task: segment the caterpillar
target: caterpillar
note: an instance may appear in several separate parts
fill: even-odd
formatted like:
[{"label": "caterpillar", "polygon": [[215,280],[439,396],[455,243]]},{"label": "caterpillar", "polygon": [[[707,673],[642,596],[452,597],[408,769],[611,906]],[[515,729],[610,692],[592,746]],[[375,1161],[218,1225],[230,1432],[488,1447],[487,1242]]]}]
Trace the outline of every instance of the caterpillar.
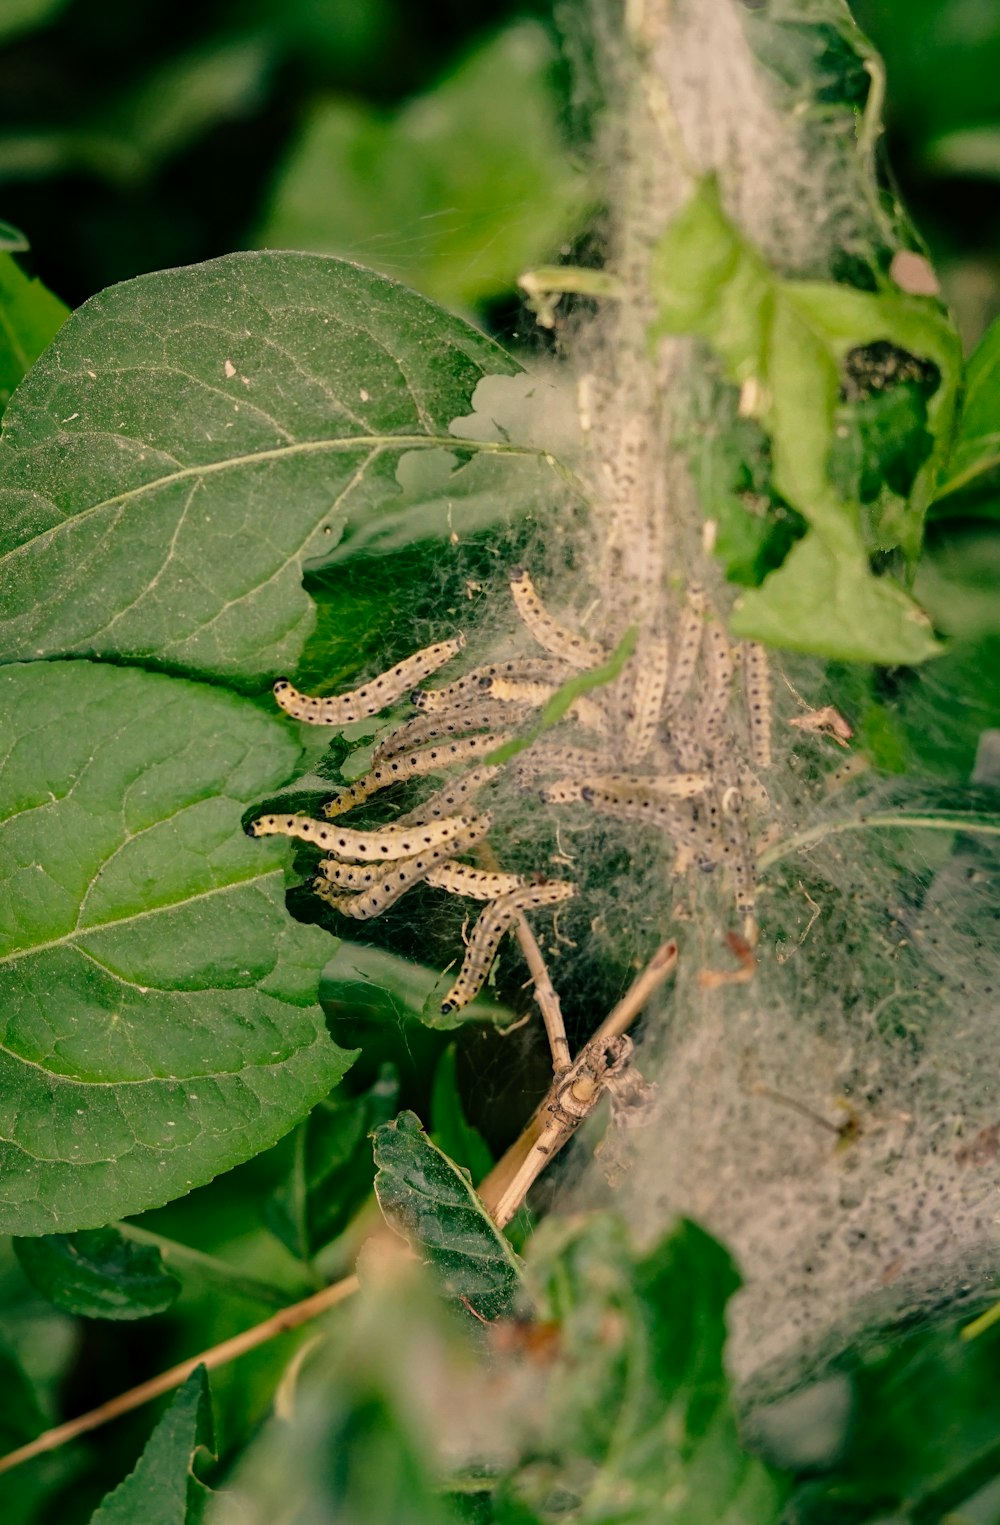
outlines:
[{"label": "caterpillar", "polygon": [[347,813],[390,785],[445,769],[452,765],[481,755],[510,740],[511,732],[474,735],[394,757],[376,767],[323,806],[323,814],[331,819]]},{"label": "caterpillar", "polygon": [[352,830],[336,823],[324,823],[302,814],[274,815],[261,816],[250,823],[246,830],[250,836],[283,835],[299,838],[325,848],[330,855],[350,860],[395,859],[413,856],[433,846],[451,842],[471,826],[476,818],[463,815],[447,817],[433,823],[393,825],[367,831]]},{"label": "caterpillar", "polygon": [[727,711],[735,665],[732,648],[721,624],[713,618],[706,626],[703,637],[704,645],[706,688],[698,708],[695,724],[696,734],[709,745],[718,737]]},{"label": "caterpillar", "polygon": [[465,646],[465,637],[460,636],[426,647],[360,687],[346,694],[324,698],[311,697],[300,693],[286,678],[280,678],[273,684],[273,692],[280,707],[292,717],[312,724],[325,725],[345,725],[376,715],[405,694],[424,678],[442,666]]},{"label": "caterpillar", "polygon": [[676,655],[664,697],[665,708],[668,712],[676,709],[690,690],[700,651],[708,604],[704,591],[697,585],[692,585],[689,589],[686,602],[679,617],[676,635]]},{"label": "caterpillar", "polygon": [[429,742],[436,742],[465,733],[509,725],[512,719],[519,720],[528,714],[528,707],[504,706],[487,700],[464,711],[456,710],[440,714],[419,715],[398,728],[380,742],[373,751],[373,763],[378,766],[412,749]]},{"label": "caterpillar", "polygon": [[481,870],[455,861],[447,861],[432,869],[426,876],[427,883],[451,893],[478,900],[494,900],[528,886],[528,881],[522,876],[516,874]]},{"label": "caterpillar", "polygon": [[555,620],[543,607],[528,571],[522,567],[515,567],[510,574],[510,587],[513,600],[519,616],[533,637],[543,649],[578,670],[586,670],[598,666],[607,660],[608,653],[599,645],[575,634]]},{"label": "caterpillar", "polygon": [[453,812],[454,808],[476,793],[501,772],[500,766],[486,765],[472,770],[435,793],[411,811],[399,817],[398,824],[419,824],[426,820],[438,820]]},{"label": "caterpillar", "polygon": [[393,904],[411,887],[427,876],[428,872],[454,851],[466,851],[485,836],[492,823],[488,814],[472,821],[467,829],[455,836],[446,844],[431,847],[413,857],[393,863],[367,890],[359,894],[337,895],[328,877],[319,879],[313,884],[318,894],[342,914],[356,919],[365,920],[376,916]]},{"label": "caterpillar", "polygon": [[496,678],[559,684],[570,674],[566,663],[542,658],[520,657],[503,662],[484,665],[471,671],[443,688],[434,690],[416,688],[410,696],[411,703],[422,712],[440,711],[481,698],[489,680]]},{"label": "caterpillar", "polygon": [[772,759],[772,705],[769,662],[765,648],[759,643],[752,642],[743,644],[743,693],[747,716],[751,753],[756,766],[763,770],[770,767]]},{"label": "caterpillar", "polygon": [[484,983],[503,937],[520,914],[534,907],[560,903],[575,894],[575,885],[566,881],[554,881],[518,890],[490,902],[478,918],[470,938],[460,973],[441,1005],[442,1012],[448,1013],[461,1009],[477,996]]},{"label": "caterpillar", "polygon": [[636,673],[625,730],[624,753],[629,762],[638,762],[648,753],[655,739],[662,715],[664,699],[670,668],[670,647],[667,638],[662,636],[652,638],[646,643],[641,664]]}]

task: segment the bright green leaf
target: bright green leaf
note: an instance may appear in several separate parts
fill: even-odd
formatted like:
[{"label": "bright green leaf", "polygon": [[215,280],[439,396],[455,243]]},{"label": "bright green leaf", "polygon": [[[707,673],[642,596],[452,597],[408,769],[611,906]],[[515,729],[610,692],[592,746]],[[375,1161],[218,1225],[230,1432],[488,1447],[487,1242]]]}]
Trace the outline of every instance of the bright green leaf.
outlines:
[{"label": "bright green leaf", "polygon": [[0,252],[0,413],[6,408],[12,392],[26,372],[47,346],[69,315],[69,309],[38,280],[25,275],[11,253]]},{"label": "bright green leaf", "polygon": [[295,1256],[306,1261],[343,1231],[372,1191],[373,1167],[369,1134],[393,1115],[398,1103],[399,1079],[392,1065],[383,1065],[376,1083],[359,1097],[336,1093],[322,1100],[296,1132],[294,1159],[289,1177],[270,1198],[265,1208],[268,1225]]},{"label": "bright green leaf", "polygon": [[23,1271],[38,1291],[62,1311],[82,1317],[132,1320],[164,1311],[175,1301],[182,1284],[164,1266],[159,1251],[151,1245],[137,1243],[115,1228],[108,1227],[66,1235],[50,1235],[14,1240],[14,1248]]},{"label": "bright green leaf", "polygon": [[452,449],[459,460],[483,451],[495,458],[500,492],[506,459],[532,457],[541,476],[556,477],[541,451],[491,439],[459,441],[448,433],[451,420],[470,413],[475,386],[488,372],[513,373],[518,366],[481,333],[389,280],[335,260],[305,255],[236,254],[205,265],[140,277],[93,298],[71,318],[8,408],[0,450],[0,512],[5,529],[0,546],[0,652],[8,658],[68,653],[154,658],[202,674],[262,677],[293,669],[316,615],[302,584],[302,563],[327,551],[349,515],[362,517],[396,493],[400,458],[414,451]]},{"label": "bright green leaf", "polygon": [[188,1378],[155,1428],[133,1472],[106,1497],[91,1518],[90,1525],[178,1525],[199,1525],[213,1494],[195,1475],[195,1464],[200,1455],[214,1456],[214,1440],[210,1394],[206,1369],[201,1365]]},{"label": "bright green leaf", "polygon": [[29,1235],[89,1228],[167,1201],[251,1156],[286,1133],[342,1076],[350,1057],[332,1046],[316,998],[317,978],[330,949],[325,933],[291,922],[284,909],[284,847],[248,840],[238,828],[243,810],[292,771],[298,750],[282,724],[226,691],[129,669],[71,661],[8,666],[0,671],[0,698],[7,725],[6,754],[0,776],[0,973],[4,1044],[0,1057],[0,1223],[6,1232]]},{"label": "bright green leaf", "polygon": [[520,1263],[472,1189],[469,1177],[429,1140],[414,1113],[405,1112],[375,1132],[376,1194],[385,1219],[437,1267],[451,1296],[463,1300],[483,1319],[494,1319],[510,1311],[520,1286]]},{"label": "bright green leaf", "polygon": [[730,380],[745,388],[771,441],[773,490],[804,517],[811,532],[793,547],[783,565],[737,601],[732,624],[737,634],[826,656],[883,663],[916,663],[938,651],[928,620],[900,586],[869,571],[869,553],[885,549],[886,522],[879,522],[877,544],[865,545],[859,503],[842,497],[832,482],[828,463],[834,439],[841,369],[850,353],[885,342],[936,366],[941,380],[927,407],[927,424],[934,446],[914,478],[907,511],[896,523],[895,542],[911,564],[918,550],[924,515],[950,439],[960,361],[957,337],[934,303],[892,289],[873,293],[817,282],[781,281],[724,216],[714,182],[706,181],[670,226],[657,249],[654,281],[658,312],[653,334],[696,333],[707,339],[724,360]]},{"label": "bright green leaf", "polygon": [[534,22],[519,22],[481,47],[432,90],[389,118],[342,98],[316,104],[278,182],[260,240],[263,245],[339,253],[369,262],[452,306],[470,305],[512,289],[524,268],[551,254],[576,230],[586,192],[560,140],[547,73],[553,53],[544,31]]}]

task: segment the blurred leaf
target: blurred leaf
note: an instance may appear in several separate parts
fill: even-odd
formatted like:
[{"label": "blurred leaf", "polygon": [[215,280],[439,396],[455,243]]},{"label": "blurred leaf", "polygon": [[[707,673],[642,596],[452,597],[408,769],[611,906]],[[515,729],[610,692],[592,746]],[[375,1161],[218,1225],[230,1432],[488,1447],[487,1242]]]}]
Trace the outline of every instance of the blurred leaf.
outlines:
[{"label": "blurred leaf", "polygon": [[70,1235],[45,1235],[35,1238],[15,1239],[14,1246],[21,1267],[36,1289],[61,1310],[80,1317],[131,1320],[162,1312],[173,1304],[181,1289],[181,1281],[164,1267],[158,1248],[138,1243],[111,1226]]},{"label": "blurred leaf", "polygon": [[949,438],[961,363],[957,337],[934,303],[889,289],[876,294],[818,282],[781,281],[725,218],[714,182],[706,181],[670,226],[657,249],[654,278],[658,312],[653,333],[696,333],[708,339],[725,362],[731,381],[757,390],[756,413],[771,439],[773,490],[805,518],[810,532],[793,546],[782,566],[736,601],[732,626],[740,635],[840,659],[889,663],[920,662],[938,651],[927,618],[891,578],[871,575],[867,556],[885,543],[865,546],[858,504],[842,498],[829,478],[828,459],[834,436],[841,369],[851,354],[884,342],[937,366],[941,381],[926,410],[934,451],[917,473],[906,513],[896,527],[896,541],[909,562],[916,557],[926,505]]},{"label": "blurred leaf", "polygon": [[621,1221],[607,1214],[560,1222],[550,1219],[537,1234],[529,1256],[529,1282],[538,1289],[541,1316],[560,1323],[559,1354],[551,1372],[544,1411],[546,1433],[537,1436],[532,1450],[541,1459],[515,1480],[512,1491],[549,1520],[568,1516],[582,1525],[627,1521],[631,1525],[713,1525],[722,1521],[762,1525],[781,1520],[787,1483],[741,1447],[723,1364],[726,1304],[739,1284],[733,1264],[721,1247],[691,1223],[682,1223],[644,1255],[633,1250]]},{"label": "blurred leaf", "polygon": [[[462,1423],[462,1384],[469,1384],[469,1354],[464,1341],[417,1266],[383,1248],[362,1267],[362,1287],[349,1306],[326,1320],[326,1338],[296,1383],[292,1421],[273,1419],[253,1441],[226,1484],[239,1525],[417,1525],[457,1525],[461,1517],[441,1498],[442,1450],[450,1452],[459,1441],[453,1430]],[[232,1525],[221,1493],[210,1516],[210,1525]]]},{"label": "blurred leaf", "polygon": [[918,471],[931,454],[932,440],[926,429],[926,402],[917,386],[906,383],[838,407],[829,464],[830,481],[845,499],[866,505],[862,520],[868,549],[890,550],[907,537],[908,500]]},{"label": "blurred leaf", "polygon": [[269,75],[274,63],[271,47],[260,37],[237,37],[230,39],[213,38],[202,47],[164,62],[135,88],[95,119],[95,130],[121,142],[135,158],[133,173],[147,175],[158,160],[181,152],[214,125],[247,116],[263,107]]},{"label": "blurred leaf", "polygon": [[44,25],[54,18],[66,4],[68,0],[2,0],[0,7],[0,41],[5,42],[17,35]]},{"label": "blurred leaf", "polygon": [[447,1030],[478,1020],[505,1026],[516,1020],[517,1013],[482,994],[458,1013],[441,1013],[440,1005],[445,985],[441,972],[382,949],[344,940],[324,969],[319,995],[323,1005],[336,1016],[342,1013],[397,1024],[404,1012],[430,1027]]},{"label": "blurred leaf", "polygon": [[[928,540],[918,571],[915,588],[919,597],[939,628],[946,634],[966,642],[985,636],[1000,635],[1000,524],[970,521],[963,523],[936,525]],[[988,683],[992,669],[984,664],[981,677]]]},{"label": "blurred leaf", "polygon": [[359,1097],[334,1094],[321,1100],[295,1134],[295,1150],[291,1174],[269,1199],[265,1211],[267,1224],[297,1258],[307,1260],[341,1233],[371,1193],[374,1171],[369,1135],[393,1115],[398,1105],[399,1079],[392,1065],[383,1065],[377,1082]]},{"label": "blurred leaf", "polygon": [[375,1131],[376,1195],[387,1222],[438,1268],[450,1296],[467,1304],[481,1319],[492,1320],[510,1312],[520,1286],[520,1263],[476,1196],[467,1175],[430,1141],[414,1113],[406,1112]]},{"label": "blurred leaf", "polygon": [[48,1422],[42,1412],[33,1386],[13,1351],[0,1344],[0,1457],[32,1440],[45,1429]]},{"label": "blurred leaf", "polygon": [[497,492],[502,492],[505,458],[535,457],[541,477],[554,475],[541,453],[500,442],[451,441],[449,422],[470,410],[472,394],[486,371],[513,372],[517,364],[476,330],[384,278],[339,262],[314,256],[237,254],[206,265],[141,277],[94,298],[72,316],[8,409],[0,452],[0,506],[6,527],[1,585],[3,655],[76,653],[152,658],[207,675],[259,677],[294,667],[315,617],[301,582],[303,562],[326,549],[325,535],[396,494],[396,466],[404,452],[453,446],[463,460],[483,449],[495,460]]},{"label": "blurred leaf", "polygon": [[553,253],[581,218],[586,191],[560,140],[547,74],[553,53],[543,29],[524,20],[506,29],[472,54],[428,94],[413,101],[390,119],[343,99],[318,103],[278,182],[259,241],[263,245],[338,253],[369,262],[452,306],[468,306],[511,290],[525,267]]},{"label": "blurred leaf", "polygon": [[10,253],[0,251],[0,414],[6,407],[11,394],[25,373],[47,346],[69,315],[69,309],[38,280],[25,275]]},{"label": "blurred leaf", "polygon": [[293,922],[284,912],[284,848],[246,839],[239,829],[240,811],[291,772],[298,750],[283,724],[221,689],[119,667],[71,661],[8,666],[0,671],[7,740],[0,780],[0,873],[5,883],[0,920],[0,980],[5,1024],[0,1069],[0,1223],[6,1232],[28,1235],[93,1227],[164,1202],[252,1155],[286,1133],[343,1074],[351,1058],[331,1044],[316,998],[317,979],[330,949],[325,934]]},{"label": "blurred leaf", "polygon": [[[968,361],[964,397],[953,450],[948,462],[947,477],[938,494],[943,499],[1000,466],[1000,318],[989,328]],[[942,511],[949,512],[946,500]]]},{"label": "blurred leaf", "polygon": [[472,1182],[477,1185],[493,1166],[493,1157],[484,1139],[477,1129],[469,1124],[465,1116],[458,1087],[456,1049],[452,1043],[442,1054],[435,1071],[431,1099],[431,1122],[433,1141],[455,1163],[469,1171]]},{"label": "blurred leaf", "polygon": [[836,1369],[848,1373],[853,1389],[852,1423],[834,1470],[802,1486],[791,1502],[791,1518],[799,1525],[857,1525],[891,1518],[923,1525],[967,1518],[958,1506],[1000,1473],[1000,1402],[995,1377],[998,1346],[995,1330],[978,1340],[964,1343],[953,1323],[942,1328],[904,1333],[886,1331],[883,1337],[852,1350],[839,1361]]},{"label": "blurred leaf", "polygon": [[214,1459],[214,1441],[210,1395],[206,1368],[200,1365],[181,1387],[151,1435],[133,1472],[108,1495],[92,1516],[90,1525],[177,1525],[196,1525],[203,1520],[213,1494],[195,1475],[195,1462],[204,1452]]}]

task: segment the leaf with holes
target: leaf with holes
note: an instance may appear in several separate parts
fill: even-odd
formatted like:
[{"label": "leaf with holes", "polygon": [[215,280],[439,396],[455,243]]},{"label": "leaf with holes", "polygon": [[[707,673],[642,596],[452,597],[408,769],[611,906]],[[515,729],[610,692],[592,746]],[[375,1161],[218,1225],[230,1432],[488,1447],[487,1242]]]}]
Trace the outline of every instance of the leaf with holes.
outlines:
[{"label": "leaf with holes", "polygon": [[349,517],[363,518],[402,491],[397,472],[413,452],[444,451],[455,467],[482,453],[494,461],[497,492],[503,495],[506,462],[531,463],[535,486],[557,487],[556,466],[540,449],[497,437],[458,438],[450,424],[472,415],[477,384],[491,372],[509,376],[520,368],[494,343],[469,325],[384,277],[334,259],[292,254],[234,254],[204,265],[144,276],[101,293],[73,315],[24,381],[5,416],[0,451],[0,659],[73,654],[151,659],[199,675],[254,679],[294,668],[316,616],[302,582],[302,564],[327,552]]},{"label": "leaf with holes", "polygon": [[286,1133],[341,1078],[351,1057],[331,1044],[316,997],[318,978],[331,946],[325,933],[293,922],[284,912],[285,847],[247,840],[238,827],[246,805],[289,775],[299,752],[284,726],[244,700],[215,688],[125,668],[69,661],[8,666],[0,672],[0,696],[8,731],[0,782],[0,1230],[22,1236],[90,1228],[168,1201],[260,1151]]}]

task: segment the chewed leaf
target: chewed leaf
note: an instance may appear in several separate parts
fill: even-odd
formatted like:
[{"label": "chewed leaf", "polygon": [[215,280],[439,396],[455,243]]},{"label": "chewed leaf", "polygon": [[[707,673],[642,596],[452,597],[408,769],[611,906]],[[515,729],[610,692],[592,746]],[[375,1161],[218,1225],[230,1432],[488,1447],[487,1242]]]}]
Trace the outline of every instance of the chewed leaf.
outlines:
[{"label": "chewed leaf", "polygon": [[[919,552],[924,518],[950,445],[961,366],[960,346],[953,328],[933,301],[888,287],[873,293],[830,283],[782,280],[725,216],[714,181],[705,180],[664,234],[656,254],[654,281],[658,312],[652,334],[698,334],[721,356],[729,380],[740,386],[745,410],[755,416],[770,438],[773,491],[804,518],[809,532],[789,552],[783,564],[737,602],[733,629],[745,637],[830,657],[887,664],[920,662],[940,652],[928,619],[898,583],[870,571],[869,557],[896,549],[911,569]],[[882,348],[902,357],[922,374],[936,374],[937,383],[926,403],[926,436],[907,473],[908,494],[872,517],[869,539],[864,536],[859,500],[842,496],[843,462],[836,462],[836,482],[830,468],[842,374]]]},{"label": "chewed leaf", "polygon": [[538,458],[540,475],[555,475],[540,453],[495,441],[456,440],[448,431],[452,419],[469,413],[477,384],[486,374],[517,372],[518,364],[479,331],[384,277],[335,259],[295,254],[241,253],[193,268],[155,273],[108,289],[76,312],[25,381],[6,415],[0,450],[0,654],[9,658],[69,653],[156,658],[196,673],[257,678],[294,668],[316,615],[302,584],[302,563],[323,554],[348,515],[362,515],[398,492],[396,470],[403,454],[445,447],[464,460],[484,448],[495,462],[501,492],[504,459]]},{"label": "chewed leaf", "polygon": [[68,1235],[50,1235],[14,1240],[14,1247],[22,1268],[36,1289],[62,1310],[81,1317],[130,1320],[161,1312],[173,1303],[180,1291],[180,1281],[164,1267],[158,1248],[134,1241],[112,1226]]},{"label": "chewed leaf", "polygon": [[326,934],[291,921],[284,907],[284,846],[249,842],[238,825],[247,803],[288,776],[298,752],[280,722],[223,690],[129,669],[70,661],[8,666],[0,672],[0,699],[9,732],[0,773],[0,998],[0,1225],[5,1232],[26,1235],[91,1228],[165,1202],[259,1152],[287,1132],[343,1075],[350,1058],[331,1043],[315,994],[329,950]]},{"label": "chewed leaf", "polygon": [[405,1112],[375,1131],[376,1193],[385,1218],[440,1270],[450,1295],[465,1302],[483,1319],[499,1318],[510,1311],[520,1284],[520,1263],[473,1190],[468,1176],[428,1139],[414,1113]]}]

